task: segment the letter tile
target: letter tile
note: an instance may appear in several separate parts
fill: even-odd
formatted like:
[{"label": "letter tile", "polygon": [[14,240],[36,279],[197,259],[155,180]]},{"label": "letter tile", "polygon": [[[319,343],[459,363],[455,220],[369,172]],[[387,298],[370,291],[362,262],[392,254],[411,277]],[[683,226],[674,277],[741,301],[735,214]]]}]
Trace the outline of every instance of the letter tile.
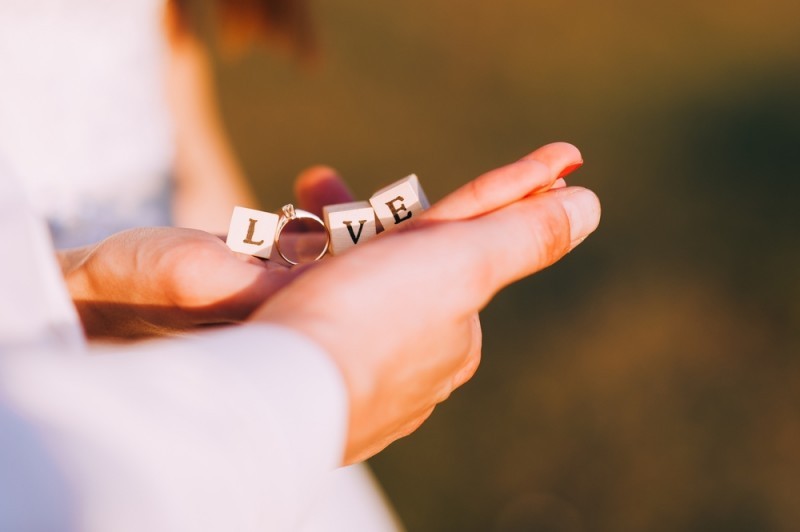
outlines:
[{"label": "letter tile", "polygon": [[334,255],[339,254],[349,248],[366,241],[375,236],[377,232],[375,212],[368,201],[358,201],[349,203],[326,206],[323,209],[323,217],[330,236],[330,252]]},{"label": "letter tile", "polygon": [[226,244],[234,251],[267,259],[270,258],[279,219],[278,215],[272,213],[236,206],[233,211],[227,237]]},{"label": "letter tile", "polygon": [[379,221],[384,229],[388,230],[422,212],[429,207],[428,201],[420,185],[418,178],[414,173],[376,192],[369,200]]}]

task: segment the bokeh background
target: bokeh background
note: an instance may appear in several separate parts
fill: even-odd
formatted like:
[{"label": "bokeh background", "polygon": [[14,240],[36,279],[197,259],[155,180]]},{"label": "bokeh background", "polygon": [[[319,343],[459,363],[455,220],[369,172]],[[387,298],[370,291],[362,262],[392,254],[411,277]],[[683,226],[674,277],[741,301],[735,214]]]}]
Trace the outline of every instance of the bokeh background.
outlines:
[{"label": "bokeh background", "polygon": [[306,66],[279,52],[254,52],[229,62],[217,55],[216,72],[224,117],[239,155],[265,206],[277,209],[291,195],[292,177],[316,162],[336,166],[361,199],[393,180],[416,171],[430,199],[436,199],[471,178],[556,139],[579,145],[587,163],[568,180],[595,189],[605,209],[599,231],[559,264],[502,292],[484,311],[485,346],[482,367],[415,435],[398,442],[370,462],[406,526],[413,531],[800,531],[800,54],[800,2],[779,0],[694,2],[477,0],[468,2],[317,0],[312,3],[320,49],[318,60]]}]

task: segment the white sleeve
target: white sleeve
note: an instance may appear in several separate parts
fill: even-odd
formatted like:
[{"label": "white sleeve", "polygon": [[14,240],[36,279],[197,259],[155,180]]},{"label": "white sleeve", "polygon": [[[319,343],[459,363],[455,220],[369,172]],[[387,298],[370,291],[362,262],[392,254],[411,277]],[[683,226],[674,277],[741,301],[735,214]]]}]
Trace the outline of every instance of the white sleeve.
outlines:
[{"label": "white sleeve", "polygon": [[325,477],[341,463],[347,426],[346,392],[339,372],[324,351],[293,331],[271,326],[247,325],[176,339],[68,352],[46,347],[0,351],[0,530],[97,531],[244,531],[293,530]]}]

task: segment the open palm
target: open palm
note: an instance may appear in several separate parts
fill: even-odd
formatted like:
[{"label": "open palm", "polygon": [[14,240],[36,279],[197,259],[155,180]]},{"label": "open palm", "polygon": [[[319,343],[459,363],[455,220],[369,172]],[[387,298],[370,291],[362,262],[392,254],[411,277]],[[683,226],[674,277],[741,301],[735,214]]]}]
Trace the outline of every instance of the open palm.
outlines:
[{"label": "open palm", "polygon": [[[68,287],[78,309],[86,332],[90,337],[138,337],[172,333],[201,326],[243,321],[259,305],[307,269],[308,265],[290,266],[276,255],[267,261],[232,252],[219,237],[198,230],[179,228],[139,228],[118,233],[95,245],[69,252],[68,259],[62,257]],[[314,167],[298,177],[295,188],[299,207],[320,214],[323,205],[351,201],[351,196],[346,187],[333,171],[324,167]],[[285,232],[280,241],[288,256],[302,255],[305,248],[319,248],[321,233]]]}]

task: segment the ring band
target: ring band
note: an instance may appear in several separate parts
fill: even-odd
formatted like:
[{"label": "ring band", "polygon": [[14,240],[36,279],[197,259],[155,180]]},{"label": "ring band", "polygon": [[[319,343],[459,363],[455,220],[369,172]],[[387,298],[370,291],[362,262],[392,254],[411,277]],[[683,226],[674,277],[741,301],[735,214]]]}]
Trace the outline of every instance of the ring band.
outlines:
[{"label": "ring band", "polygon": [[282,251],[280,245],[280,237],[283,230],[291,221],[298,219],[308,219],[313,220],[322,225],[325,232],[326,238],[325,244],[321,252],[313,260],[315,261],[321,259],[327,252],[330,242],[330,234],[322,219],[310,212],[299,209],[295,209],[292,204],[288,204],[282,207],[282,214],[279,219],[274,241],[277,252],[285,261],[291,265],[297,265],[299,263],[287,257]]}]

